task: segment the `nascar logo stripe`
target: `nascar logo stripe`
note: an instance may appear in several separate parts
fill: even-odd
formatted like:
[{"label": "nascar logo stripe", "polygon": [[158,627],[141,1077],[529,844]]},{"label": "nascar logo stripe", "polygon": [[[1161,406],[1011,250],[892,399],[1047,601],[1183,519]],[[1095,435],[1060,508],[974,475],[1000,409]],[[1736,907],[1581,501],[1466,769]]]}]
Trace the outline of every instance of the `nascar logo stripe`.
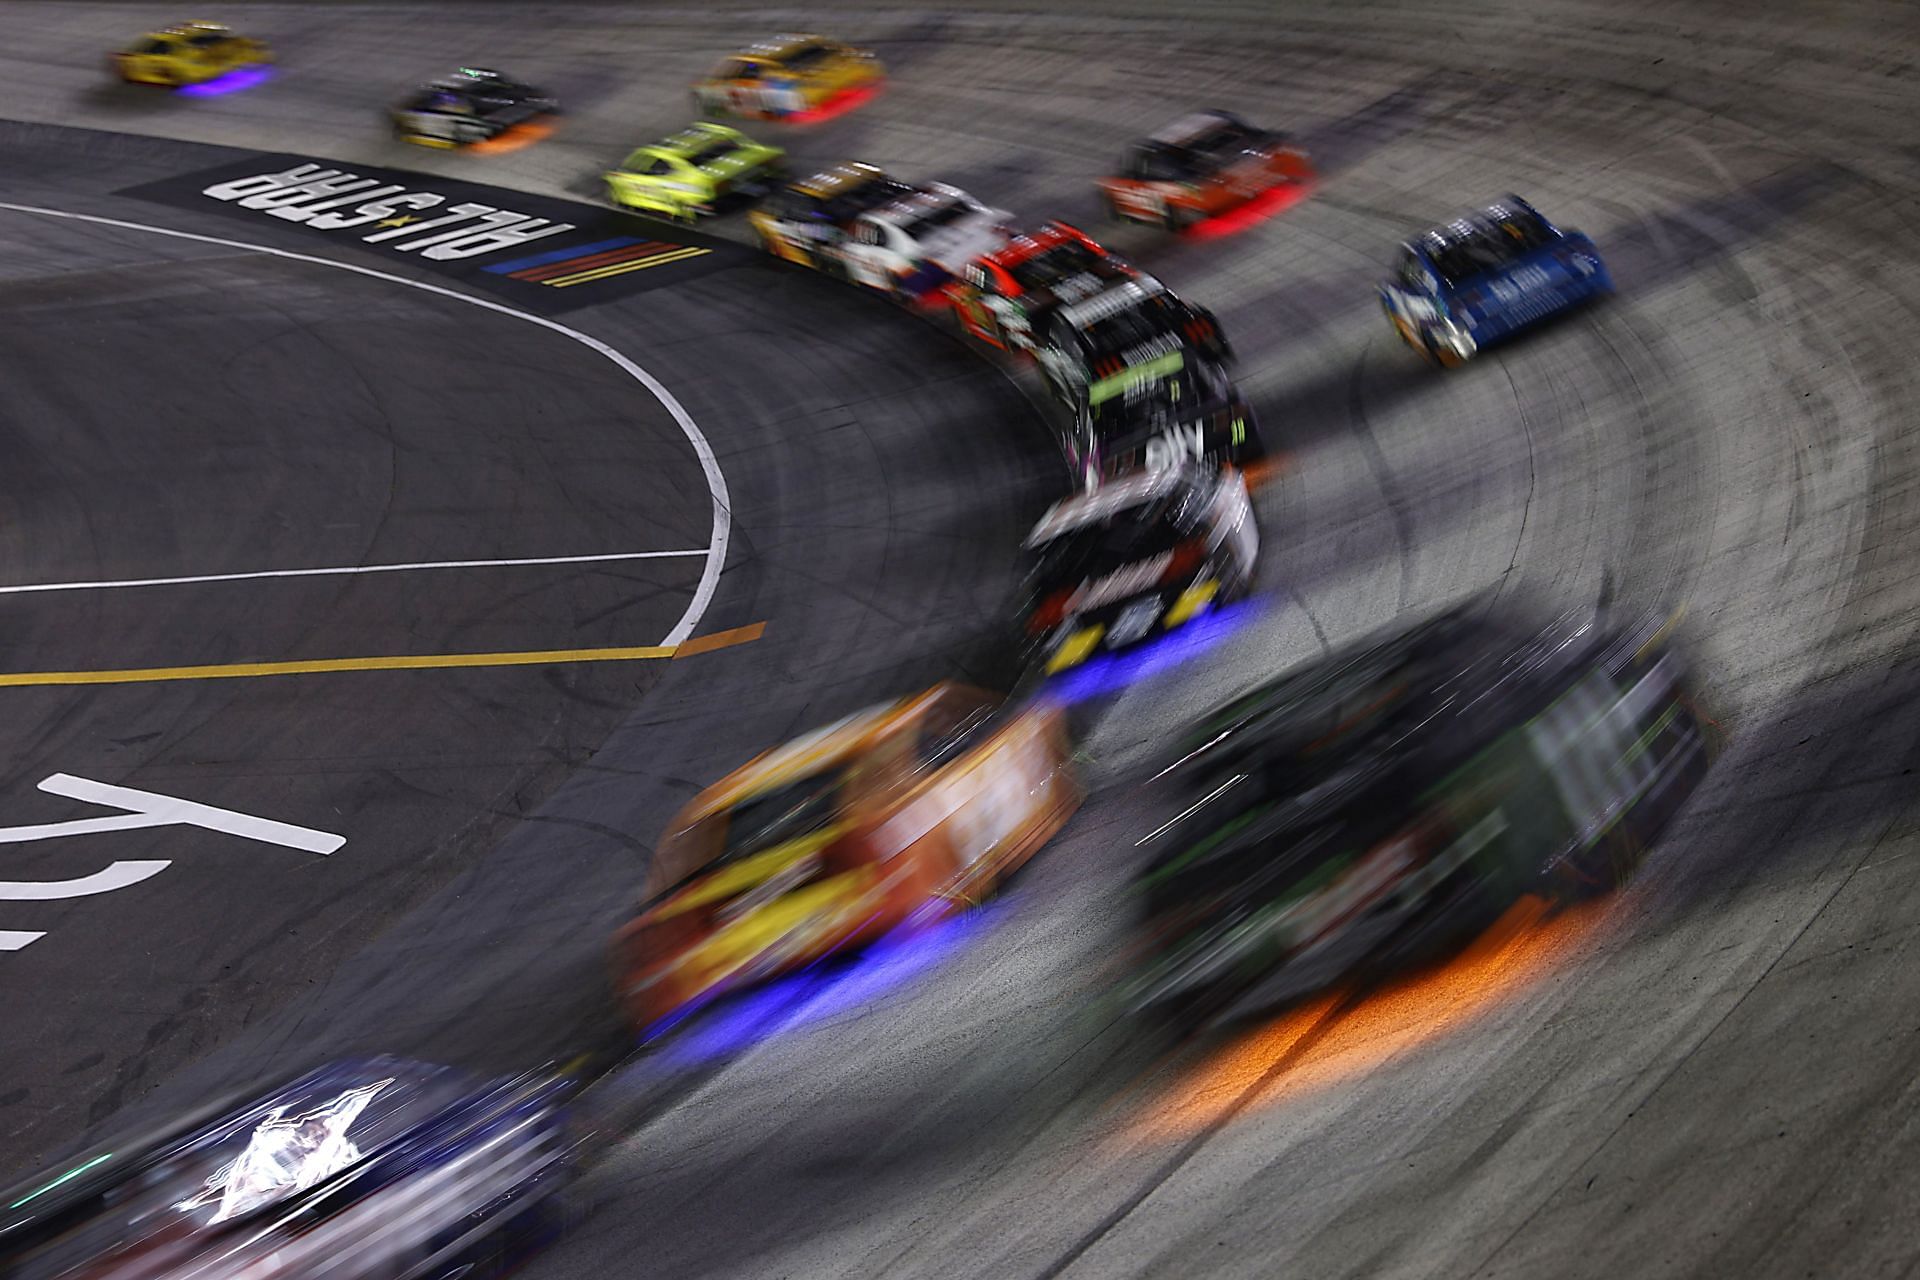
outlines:
[{"label": "nascar logo stripe", "polygon": [[592,268],[638,257],[648,256],[680,246],[657,241],[637,241],[626,247],[589,255],[583,255],[546,265],[509,273],[512,278],[537,282],[579,273]]},{"label": "nascar logo stripe", "polygon": [[569,250],[540,254],[486,267],[485,271],[517,280],[563,288],[708,254],[708,249],[658,241],[642,241],[632,237],[621,237]]},{"label": "nascar logo stripe", "polygon": [[526,269],[640,243],[635,237],[623,236],[583,246],[576,246],[547,252],[487,267],[486,271],[496,274],[511,274]]},{"label": "nascar logo stripe", "polygon": [[697,247],[678,247],[669,252],[655,254],[638,260],[611,265],[570,276],[544,281],[548,285],[559,288],[569,287],[707,254],[710,250]]}]

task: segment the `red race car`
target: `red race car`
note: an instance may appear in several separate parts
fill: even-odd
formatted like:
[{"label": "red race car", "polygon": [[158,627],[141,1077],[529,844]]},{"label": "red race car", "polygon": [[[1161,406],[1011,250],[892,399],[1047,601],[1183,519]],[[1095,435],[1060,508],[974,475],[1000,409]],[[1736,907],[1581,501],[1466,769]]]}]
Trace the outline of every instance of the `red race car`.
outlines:
[{"label": "red race car", "polygon": [[1176,232],[1257,202],[1289,202],[1311,183],[1314,173],[1307,155],[1281,134],[1259,129],[1229,112],[1210,109],[1184,117],[1130,148],[1119,176],[1100,179],[1098,184],[1113,214],[1120,219],[1161,224]]},{"label": "red race car", "polygon": [[963,271],[961,280],[949,289],[949,299],[963,328],[984,341],[1011,351],[1031,353],[1036,349],[1035,331],[1054,309],[1084,300],[1140,273],[1134,267],[1073,226],[1055,221],[1013,239],[1006,247],[975,260]]}]

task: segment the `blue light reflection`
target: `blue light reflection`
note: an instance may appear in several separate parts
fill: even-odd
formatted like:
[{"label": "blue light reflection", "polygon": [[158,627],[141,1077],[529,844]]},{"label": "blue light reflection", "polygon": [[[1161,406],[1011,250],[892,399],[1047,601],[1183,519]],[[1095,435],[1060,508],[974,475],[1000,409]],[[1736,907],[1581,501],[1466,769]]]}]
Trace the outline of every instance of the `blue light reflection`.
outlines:
[{"label": "blue light reflection", "polygon": [[1131,685],[1198,657],[1247,625],[1260,612],[1257,602],[1248,600],[1207,612],[1151,641],[1119,653],[1100,655],[1052,679],[1047,686],[1049,695],[1068,705],[1119,692]]},{"label": "blue light reflection", "polygon": [[271,67],[261,65],[239,68],[201,83],[180,86],[173,91],[179,96],[201,98],[221,97],[257,86],[272,77]]},{"label": "blue light reflection", "polygon": [[[691,1010],[652,1028],[647,1039],[661,1040],[660,1061],[670,1067],[689,1067],[732,1057],[776,1035],[823,1022],[898,993],[991,929],[1002,908],[997,902],[922,925],[906,925],[856,953],[833,957],[708,1006],[696,1018]],[[678,1028],[680,1033],[665,1039],[667,1032]]]}]

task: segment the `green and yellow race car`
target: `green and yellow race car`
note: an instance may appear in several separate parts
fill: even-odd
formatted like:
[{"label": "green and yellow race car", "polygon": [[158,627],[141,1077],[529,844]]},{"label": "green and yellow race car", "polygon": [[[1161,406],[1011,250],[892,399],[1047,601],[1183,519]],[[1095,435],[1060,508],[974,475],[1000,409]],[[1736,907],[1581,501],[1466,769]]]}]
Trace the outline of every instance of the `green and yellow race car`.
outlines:
[{"label": "green and yellow race car", "polygon": [[782,149],[757,143],[732,127],[698,122],[657,144],[635,149],[618,168],[605,173],[610,200],[620,206],[647,214],[686,220],[718,212],[728,203],[753,201],[771,190],[784,176]]}]

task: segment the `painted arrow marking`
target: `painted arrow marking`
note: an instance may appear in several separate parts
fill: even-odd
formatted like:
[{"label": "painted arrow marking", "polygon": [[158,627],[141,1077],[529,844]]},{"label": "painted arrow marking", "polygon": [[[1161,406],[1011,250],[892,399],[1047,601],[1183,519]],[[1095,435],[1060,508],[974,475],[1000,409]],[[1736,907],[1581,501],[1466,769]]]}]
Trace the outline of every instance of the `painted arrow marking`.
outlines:
[{"label": "painted arrow marking", "polygon": [[344,846],[345,837],[180,799],[58,773],[38,783],[41,791],[125,811],[120,815],[27,826],[0,828],[0,843],[19,843],[66,836],[169,825],[188,825],[325,856]]},{"label": "painted arrow marking", "polygon": [[[185,825],[324,856],[344,846],[345,837],[194,802],[60,773],[40,781],[39,790],[123,811],[119,814],[58,822],[0,828],[0,843],[21,843],[72,836],[175,825]],[[100,871],[78,878],[48,881],[0,881],[0,901],[59,901],[107,893],[143,882],[172,865],[168,860],[114,861]],[[0,951],[18,951],[45,935],[40,932],[0,930]]]}]

